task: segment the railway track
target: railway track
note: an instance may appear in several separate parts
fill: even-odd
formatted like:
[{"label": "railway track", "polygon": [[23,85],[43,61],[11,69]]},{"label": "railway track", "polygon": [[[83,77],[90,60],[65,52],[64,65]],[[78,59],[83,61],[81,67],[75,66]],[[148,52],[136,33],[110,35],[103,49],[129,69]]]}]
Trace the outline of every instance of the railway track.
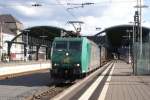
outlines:
[{"label": "railway track", "polygon": [[25,99],[28,100],[48,100],[52,98],[66,89],[71,86],[75,83],[77,82],[72,82],[74,83],[60,83],[58,84],[52,83],[55,84],[55,85],[50,86],[49,89],[42,91],[39,92],[35,94],[34,95],[27,98]]},{"label": "railway track", "polygon": [[[86,75],[88,76],[82,79],[78,79],[74,81],[73,81],[70,83],[69,81],[63,84],[58,84],[56,81],[56,83],[51,80],[51,83],[50,80],[47,80],[51,77],[49,77],[49,73],[47,69],[47,71],[43,70],[43,73],[40,69],[39,71],[35,71],[23,73],[16,74],[0,77],[0,78],[2,81],[1,80],[1,84],[2,88],[4,84],[4,88],[6,84],[7,85],[11,86],[10,87],[5,87],[8,88],[7,92],[8,91],[9,93],[9,88],[11,92],[11,88],[15,88],[16,87],[18,88],[18,90],[16,94],[20,94],[18,96],[19,97],[24,100],[48,100],[56,96],[57,95],[61,94],[63,92],[76,84],[81,82],[83,80],[88,77],[93,73],[97,71],[94,71],[88,75]],[[30,80],[32,76],[32,78],[33,82],[26,83],[28,80],[29,78]],[[24,90],[25,94],[22,92],[20,93],[20,89],[23,88],[26,90]],[[36,73],[39,72],[42,74],[34,74],[35,73]],[[8,79],[8,80],[9,81],[5,80],[3,81],[2,79]],[[23,87],[19,88],[17,86],[23,86]],[[34,86],[38,87],[35,90]],[[103,70],[106,68],[102,67],[100,69],[102,68]],[[19,78],[18,76],[24,76]],[[27,87],[28,88],[24,88],[24,86]],[[10,97],[12,96],[13,98],[13,93]],[[42,80],[43,81],[38,81],[38,80]],[[21,100],[19,99],[14,99],[17,100]],[[14,77],[18,77],[18,78],[14,78]],[[29,87],[32,89],[28,89]],[[45,77],[45,79],[42,78]],[[31,90],[32,90],[34,91],[32,92]],[[13,78],[11,79],[8,78]],[[32,75],[33,73],[34,75]],[[17,81],[18,79],[18,83]],[[35,85],[36,84],[38,85]],[[40,87],[42,88],[39,88]],[[29,91],[26,91],[27,90]]]},{"label": "railway track", "polygon": [[[33,97],[29,99],[29,98],[26,100],[49,100],[61,93],[65,90],[72,87],[77,83],[82,81],[82,79],[78,79],[70,83],[69,82],[65,83],[62,84],[62,83],[57,84],[57,82],[53,84],[56,84],[51,86],[50,87],[49,89],[42,92],[36,94],[32,96]],[[106,66],[108,66],[112,63],[110,63]],[[106,69],[104,68],[102,72]],[[90,74],[86,77],[90,76],[91,72]],[[92,73],[95,72],[94,70]]]},{"label": "railway track", "polygon": [[89,87],[98,77],[99,76],[105,72],[107,72],[105,71],[109,69],[108,68],[110,69],[114,64],[115,61],[111,61],[99,69],[95,71],[83,79],[67,89],[63,92],[57,95],[53,98],[51,99],[54,100],[69,100],[67,99],[71,100],[75,100],[73,99],[77,100],[77,97],[81,95],[83,91],[84,93],[85,89]]},{"label": "railway track", "polygon": [[40,100],[38,99],[43,100],[47,100],[55,96],[70,86],[60,87],[54,87],[56,86],[52,87],[48,90],[37,95],[37,94],[33,96],[34,97],[30,100]]}]

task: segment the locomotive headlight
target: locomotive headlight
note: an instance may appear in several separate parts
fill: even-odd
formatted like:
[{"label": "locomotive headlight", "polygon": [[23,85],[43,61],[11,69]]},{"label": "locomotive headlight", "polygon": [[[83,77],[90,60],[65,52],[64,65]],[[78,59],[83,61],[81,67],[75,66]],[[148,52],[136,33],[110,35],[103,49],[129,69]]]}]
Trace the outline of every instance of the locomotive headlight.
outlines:
[{"label": "locomotive headlight", "polygon": [[70,54],[67,52],[66,55],[67,56]]},{"label": "locomotive headlight", "polygon": [[78,67],[81,65],[79,64],[75,65]]},{"label": "locomotive headlight", "polygon": [[56,64],[55,62],[54,66],[58,66],[60,64]]}]

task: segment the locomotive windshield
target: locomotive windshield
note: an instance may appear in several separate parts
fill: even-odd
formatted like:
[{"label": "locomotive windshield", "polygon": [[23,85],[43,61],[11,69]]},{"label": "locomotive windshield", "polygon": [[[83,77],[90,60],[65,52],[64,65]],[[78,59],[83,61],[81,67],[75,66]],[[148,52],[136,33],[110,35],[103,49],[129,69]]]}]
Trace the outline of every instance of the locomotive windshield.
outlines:
[{"label": "locomotive windshield", "polygon": [[78,50],[82,49],[81,48],[81,42],[79,41],[71,41],[69,44],[69,49]]},{"label": "locomotive windshield", "polygon": [[55,44],[55,49],[62,50],[66,49],[75,50],[80,50],[81,48],[81,41],[56,41]]},{"label": "locomotive windshield", "polygon": [[55,49],[67,49],[67,41],[57,41],[56,44]]}]

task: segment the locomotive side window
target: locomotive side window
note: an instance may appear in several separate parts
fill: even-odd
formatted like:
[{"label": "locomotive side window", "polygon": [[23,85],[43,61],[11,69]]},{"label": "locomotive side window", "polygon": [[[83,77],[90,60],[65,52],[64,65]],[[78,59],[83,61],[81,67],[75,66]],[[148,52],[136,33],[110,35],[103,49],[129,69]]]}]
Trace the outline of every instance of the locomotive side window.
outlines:
[{"label": "locomotive side window", "polygon": [[79,41],[71,41],[69,44],[69,49],[78,50],[82,49],[81,48],[81,42]]},{"label": "locomotive side window", "polygon": [[57,41],[55,45],[55,49],[67,49],[67,41]]}]

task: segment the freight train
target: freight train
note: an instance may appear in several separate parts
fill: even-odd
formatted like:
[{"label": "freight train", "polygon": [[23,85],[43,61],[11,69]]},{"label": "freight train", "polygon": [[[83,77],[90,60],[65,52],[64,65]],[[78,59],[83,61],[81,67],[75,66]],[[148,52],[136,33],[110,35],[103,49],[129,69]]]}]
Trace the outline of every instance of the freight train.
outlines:
[{"label": "freight train", "polygon": [[[50,71],[51,77],[56,78],[68,77],[69,78],[78,77],[82,77],[86,75],[88,73],[100,67],[100,62],[103,61],[104,61],[105,57],[104,58],[105,53],[104,50],[106,49],[102,49],[100,50],[99,46],[92,41],[85,37],[56,37],[53,42],[52,45],[51,55],[52,69],[50,69]],[[103,57],[101,58],[99,57],[103,55]]]}]

